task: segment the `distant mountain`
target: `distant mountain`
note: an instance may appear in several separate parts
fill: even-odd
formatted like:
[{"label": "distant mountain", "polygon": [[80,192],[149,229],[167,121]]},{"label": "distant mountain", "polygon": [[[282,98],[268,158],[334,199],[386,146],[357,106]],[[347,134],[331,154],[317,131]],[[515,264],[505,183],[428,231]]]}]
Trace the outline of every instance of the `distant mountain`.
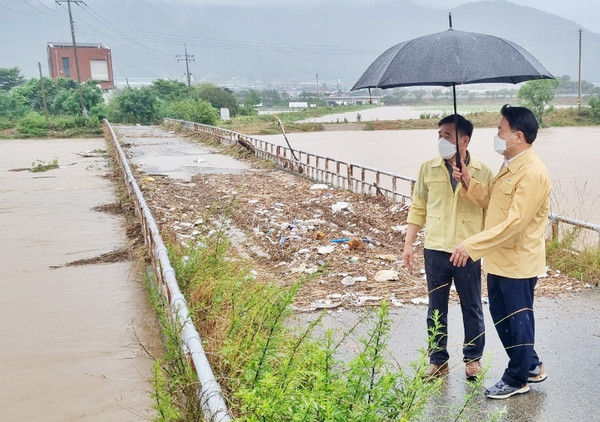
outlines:
[{"label": "distant mountain", "polygon": [[[411,38],[445,30],[448,26],[448,12],[452,12],[454,29],[492,34],[514,41],[529,51],[556,76],[567,74],[576,80],[578,73],[578,32],[581,27],[574,22],[531,8],[516,5],[506,1],[485,1],[466,4],[450,10],[431,10],[404,0],[374,2],[368,5],[339,1],[328,1],[316,6],[292,6],[280,1],[268,7],[202,5],[191,2],[170,2],[158,0],[105,0],[96,3],[88,1],[88,6],[74,7],[78,42],[102,42],[112,48],[115,77],[120,78],[184,78],[185,63],[174,55],[184,55],[184,42],[194,59],[189,65],[195,80],[235,83],[239,81],[286,82],[313,82],[317,76],[321,82],[350,88],[372,61],[388,47]],[[0,57],[0,67],[20,66],[26,76],[36,76],[37,61],[45,62],[45,41],[70,41],[67,21],[62,15],[59,22],[55,16],[50,24],[37,16],[35,23],[29,18],[28,38],[4,43]],[[600,82],[600,44],[584,43],[583,58],[584,80]],[[14,29],[0,25],[0,39],[9,41]]]}]

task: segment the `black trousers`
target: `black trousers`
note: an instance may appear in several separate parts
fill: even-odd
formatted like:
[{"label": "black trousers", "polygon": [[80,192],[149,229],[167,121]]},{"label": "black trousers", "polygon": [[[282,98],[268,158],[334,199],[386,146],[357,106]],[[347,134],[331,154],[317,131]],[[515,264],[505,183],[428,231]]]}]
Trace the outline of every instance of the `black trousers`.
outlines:
[{"label": "black trousers", "polygon": [[430,363],[441,365],[449,359],[447,348],[448,305],[450,290],[453,280],[459,296],[463,320],[464,333],[463,352],[463,360],[467,362],[481,359],[485,343],[485,330],[481,296],[481,261],[474,262],[470,259],[465,267],[456,267],[449,260],[451,254],[447,252],[425,249],[424,254],[426,275],[429,294],[429,304],[427,322],[429,334],[434,326],[433,314],[436,309],[439,313],[439,322],[442,326],[434,339],[433,346],[429,349]]},{"label": "black trousers", "polygon": [[534,349],[535,328],[533,308],[534,294],[534,289],[537,281],[537,277],[526,279],[514,279],[491,274],[487,275],[490,312],[499,336],[509,358],[508,366],[502,377],[502,381],[509,385],[516,387],[522,387],[527,383],[528,373],[541,363],[537,354]]}]

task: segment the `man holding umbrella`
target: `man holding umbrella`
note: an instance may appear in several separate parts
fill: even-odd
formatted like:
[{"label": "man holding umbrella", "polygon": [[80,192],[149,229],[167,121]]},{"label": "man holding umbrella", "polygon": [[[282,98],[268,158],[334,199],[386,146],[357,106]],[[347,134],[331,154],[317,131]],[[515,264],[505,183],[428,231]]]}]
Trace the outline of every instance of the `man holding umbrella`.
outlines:
[{"label": "man holding umbrella", "polygon": [[500,381],[484,391],[488,398],[503,399],[530,391],[528,383],[536,383],[546,380],[546,375],[542,363],[534,349],[534,319],[533,310],[534,290],[539,274],[545,273],[545,230],[547,225],[551,184],[547,170],[531,146],[537,137],[538,124],[534,115],[528,108],[504,105],[501,110],[502,116],[494,142],[494,149],[504,156],[504,163],[490,188],[472,177],[470,168],[454,168],[453,176],[463,183],[461,194],[476,205],[488,208],[484,231],[468,238],[456,247],[450,259],[457,268],[467,265],[473,259],[483,258],[483,268],[488,274],[489,307],[496,329],[509,358],[509,363]]},{"label": "man holding umbrella", "polygon": [[456,245],[483,229],[484,210],[462,197],[456,180],[452,175],[452,166],[456,161],[457,145],[472,178],[485,186],[490,186],[493,176],[489,167],[470,155],[467,148],[472,135],[473,125],[461,115],[450,115],[439,121],[438,142],[439,156],[425,162],[421,166],[413,194],[412,202],[407,221],[408,225],[403,254],[404,262],[408,269],[414,270],[414,251],[413,244],[420,229],[426,227],[424,259],[429,296],[427,323],[429,333],[435,332],[434,314],[438,313],[441,326],[435,336],[429,352],[430,364],[425,373],[428,378],[441,377],[448,373],[447,326],[450,288],[453,280],[460,299],[464,330],[463,359],[466,364],[465,372],[468,379],[475,378],[481,371],[480,359],[484,348],[484,322],[481,297],[481,262],[469,260],[463,268],[451,265],[450,256]]}]

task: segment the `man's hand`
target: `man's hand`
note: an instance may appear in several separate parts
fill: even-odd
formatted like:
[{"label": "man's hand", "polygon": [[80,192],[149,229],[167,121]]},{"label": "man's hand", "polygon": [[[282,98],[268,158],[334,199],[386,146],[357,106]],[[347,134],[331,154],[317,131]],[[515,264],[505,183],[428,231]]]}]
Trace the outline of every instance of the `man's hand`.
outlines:
[{"label": "man's hand", "polygon": [[462,243],[458,244],[455,249],[450,258],[450,260],[453,264],[454,265],[460,267],[464,267],[467,263],[467,262],[470,257],[466,249]]},{"label": "man's hand", "polygon": [[408,244],[405,244],[403,252],[403,258],[404,264],[410,271],[414,271],[414,249],[412,245],[412,243]]},{"label": "man's hand", "polygon": [[457,181],[461,183],[467,190],[471,181],[471,177],[469,173],[462,154],[461,155],[461,168],[459,168],[455,165],[453,165],[453,178]]}]

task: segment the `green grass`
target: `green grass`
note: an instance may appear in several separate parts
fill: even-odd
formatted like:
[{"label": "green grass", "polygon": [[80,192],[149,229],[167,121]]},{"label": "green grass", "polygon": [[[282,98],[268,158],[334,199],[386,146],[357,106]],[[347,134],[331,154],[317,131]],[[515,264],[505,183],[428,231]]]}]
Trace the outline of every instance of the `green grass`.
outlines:
[{"label": "green grass", "polygon": [[[384,302],[379,308],[365,312],[356,325],[342,332],[322,329],[321,320],[324,314],[305,326],[293,328],[290,320],[295,295],[302,286],[326,271],[326,267],[292,285],[283,287],[270,280],[263,280],[252,275],[249,263],[234,256],[223,229],[228,222],[222,221],[217,232],[207,237],[198,238],[187,246],[176,244],[169,246],[169,256],[179,283],[190,305],[192,315],[215,374],[220,381],[230,411],[237,421],[359,421],[364,422],[421,420],[428,410],[427,405],[439,390],[441,380],[430,382],[424,379],[423,374],[428,362],[427,351],[432,349],[432,343],[415,352],[416,359],[411,366],[403,368],[391,357],[388,347],[391,321],[389,305]],[[168,332],[167,351],[173,349],[156,368],[154,397],[160,420],[197,420],[197,411],[189,387],[198,385],[185,364],[167,363],[171,360],[186,360],[175,350],[177,327],[171,327]],[[481,388],[482,378],[465,397],[464,404],[457,409],[433,409],[453,416],[450,420],[467,420],[474,403],[473,398]],[[345,351],[351,349],[356,351],[349,358]]]},{"label": "green grass", "polygon": [[592,246],[587,244],[575,246],[580,236],[582,229],[575,228],[562,236],[560,240],[555,239],[547,243],[547,262],[551,269],[560,271],[578,280],[582,283],[596,286],[600,286],[600,246]]}]

